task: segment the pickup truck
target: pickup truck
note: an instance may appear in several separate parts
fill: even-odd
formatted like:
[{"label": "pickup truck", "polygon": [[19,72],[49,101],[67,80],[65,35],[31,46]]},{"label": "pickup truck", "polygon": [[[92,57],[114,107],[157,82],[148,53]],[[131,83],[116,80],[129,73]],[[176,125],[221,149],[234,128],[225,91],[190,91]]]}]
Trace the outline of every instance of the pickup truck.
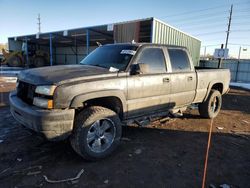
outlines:
[{"label": "pickup truck", "polygon": [[144,43],[112,44],[100,46],[85,58],[78,65],[61,65],[48,67],[29,69],[21,72],[18,76],[16,91],[9,94],[10,110],[15,119],[23,125],[37,132],[42,133],[48,140],[61,140],[69,138],[73,149],[86,160],[97,160],[110,155],[119,144],[122,133],[122,125],[126,125],[132,122],[139,122],[146,118],[160,115],[164,113],[176,113],[184,111],[190,104],[197,104],[201,116],[207,118],[213,118],[217,116],[220,110],[222,102],[222,97],[229,89],[230,73],[228,69],[211,69],[194,67],[188,50],[184,47]]}]

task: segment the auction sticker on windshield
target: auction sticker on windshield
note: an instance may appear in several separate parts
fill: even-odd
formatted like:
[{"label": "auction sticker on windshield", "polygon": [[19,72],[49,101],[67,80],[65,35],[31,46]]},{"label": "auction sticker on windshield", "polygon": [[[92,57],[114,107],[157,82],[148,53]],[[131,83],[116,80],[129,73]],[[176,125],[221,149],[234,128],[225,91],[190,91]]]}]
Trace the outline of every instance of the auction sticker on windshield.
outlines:
[{"label": "auction sticker on windshield", "polygon": [[124,54],[135,55],[136,51],[132,50],[122,50],[120,54]]}]

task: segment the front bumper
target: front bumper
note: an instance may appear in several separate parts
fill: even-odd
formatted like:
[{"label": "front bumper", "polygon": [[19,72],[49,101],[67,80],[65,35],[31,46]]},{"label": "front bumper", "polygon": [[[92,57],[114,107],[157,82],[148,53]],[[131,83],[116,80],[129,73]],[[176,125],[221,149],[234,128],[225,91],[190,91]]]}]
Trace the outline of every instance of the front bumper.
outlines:
[{"label": "front bumper", "polygon": [[63,110],[59,109],[48,110],[29,105],[25,103],[20,99],[17,97],[16,92],[11,92],[9,96],[10,105],[10,109],[11,113],[16,120],[26,127],[31,129],[37,132],[41,132],[47,139],[52,140],[62,140],[68,137],[71,133],[73,129],[74,116],[75,110],[73,109],[67,109]]}]

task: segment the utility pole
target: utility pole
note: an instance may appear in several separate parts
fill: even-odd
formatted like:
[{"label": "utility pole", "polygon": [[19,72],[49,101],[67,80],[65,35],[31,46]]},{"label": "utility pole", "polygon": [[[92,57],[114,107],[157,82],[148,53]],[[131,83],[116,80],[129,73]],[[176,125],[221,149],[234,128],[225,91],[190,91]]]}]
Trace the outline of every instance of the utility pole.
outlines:
[{"label": "utility pole", "polygon": [[231,6],[229,19],[227,33],[225,47],[226,50],[227,48],[228,42],[230,30],[232,17],[233,5],[233,3]]},{"label": "utility pole", "polygon": [[[232,3],[230,10],[230,15],[229,16],[228,27],[226,33],[227,33],[226,37],[226,41],[224,51],[224,58],[225,56],[225,52],[227,49],[228,42],[230,30],[232,17],[233,5]],[[218,67],[219,68],[221,68],[222,64],[222,58],[219,58]],[[221,46],[221,49],[223,49],[223,43]]]},{"label": "utility pole", "polygon": [[38,32],[40,35],[41,31],[41,23],[40,12],[38,15],[37,21],[38,19],[38,24],[37,22],[38,26]]}]

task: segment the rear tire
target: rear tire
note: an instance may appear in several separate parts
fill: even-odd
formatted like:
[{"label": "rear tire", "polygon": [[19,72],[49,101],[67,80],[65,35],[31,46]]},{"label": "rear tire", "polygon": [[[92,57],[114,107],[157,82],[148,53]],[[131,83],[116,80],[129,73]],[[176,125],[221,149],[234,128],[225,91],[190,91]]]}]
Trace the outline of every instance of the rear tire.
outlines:
[{"label": "rear tire", "polygon": [[103,107],[97,106],[94,106],[87,108],[82,111],[76,115],[75,120],[73,133],[70,139],[73,149],[82,157],[87,160],[95,161],[106,157],[112,153],[116,148],[119,144],[122,132],[121,122],[117,114],[113,111],[109,109]]},{"label": "rear tire", "polygon": [[200,103],[198,107],[201,118],[202,117],[211,119],[216,117],[218,114],[221,108],[222,102],[222,98],[221,93],[217,90],[212,89],[207,99],[202,103]]}]

